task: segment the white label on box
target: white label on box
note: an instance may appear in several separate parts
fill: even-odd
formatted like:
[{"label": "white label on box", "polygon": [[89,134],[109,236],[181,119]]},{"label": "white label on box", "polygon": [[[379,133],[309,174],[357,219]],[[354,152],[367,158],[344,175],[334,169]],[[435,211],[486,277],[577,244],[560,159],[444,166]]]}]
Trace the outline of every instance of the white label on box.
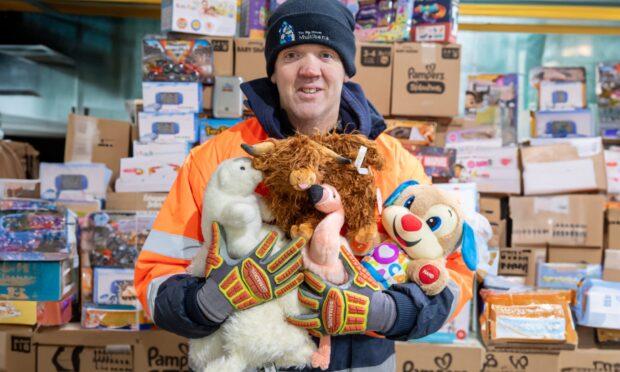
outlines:
[{"label": "white label on box", "polygon": [[607,150],[604,153],[605,162],[606,166],[607,182],[607,192],[611,194],[620,194],[620,152]]},{"label": "white label on box", "polygon": [[422,26],[415,26],[415,42],[445,41],[446,33],[446,25],[426,25]]},{"label": "white label on box", "polygon": [[597,188],[594,166],[592,159],[584,159],[567,161],[525,164],[523,173],[525,194],[545,193],[584,190],[593,190]]},{"label": "white label on box", "polygon": [[588,309],[590,313],[607,314],[617,316],[619,315],[620,301],[620,291],[616,291],[612,288],[606,287],[593,287],[584,294],[587,298]]},{"label": "white label on box", "polygon": [[608,249],[605,251],[605,255],[604,268],[607,269],[611,269],[620,270],[620,250],[614,249]]},{"label": "white label on box", "polygon": [[565,340],[565,319],[552,317],[533,318],[508,316],[498,316],[496,320],[496,338],[501,339],[527,339],[538,340],[542,339],[549,340]]},{"label": "white label on box", "polygon": [[99,137],[97,121],[98,119],[94,117],[89,117],[81,116],[75,118],[74,125],[74,140],[73,140],[71,156],[72,162],[83,163],[88,163],[92,161],[92,157],[93,145],[99,141]]},{"label": "white label on box", "polygon": [[545,212],[568,214],[570,210],[570,202],[568,196],[557,196],[555,197],[538,197],[534,199],[534,213]]}]

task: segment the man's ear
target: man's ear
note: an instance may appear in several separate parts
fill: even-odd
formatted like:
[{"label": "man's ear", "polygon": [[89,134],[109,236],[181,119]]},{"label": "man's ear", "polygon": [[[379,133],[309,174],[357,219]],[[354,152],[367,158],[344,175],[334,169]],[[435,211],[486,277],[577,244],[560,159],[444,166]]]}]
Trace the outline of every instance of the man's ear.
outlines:
[{"label": "man's ear", "polygon": [[275,74],[272,74],[270,78],[271,82],[274,84],[276,84],[276,81]]},{"label": "man's ear", "polygon": [[344,79],[344,83],[345,83],[349,82],[351,78],[347,75],[345,73]]}]

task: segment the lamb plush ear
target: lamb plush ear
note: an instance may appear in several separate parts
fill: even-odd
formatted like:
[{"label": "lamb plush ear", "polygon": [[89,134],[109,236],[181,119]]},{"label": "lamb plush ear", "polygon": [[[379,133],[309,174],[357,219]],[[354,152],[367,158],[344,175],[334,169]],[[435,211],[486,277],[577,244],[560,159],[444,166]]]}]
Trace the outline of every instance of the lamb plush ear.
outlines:
[{"label": "lamb plush ear", "polygon": [[403,191],[405,189],[410,186],[418,185],[418,182],[414,180],[410,180],[404,182],[396,188],[394,192],[387,198],[384,204],[384,207],[387,207],[393,204]]},{"label": "lamb plush ear", "polygon": [[463,233],[461,249],[462,256],[464,261],[466,265],[470,270],[475,271],[477,267],[478,260],[477,253],[475,238],[473,229],[467,223],[463,223]]}]

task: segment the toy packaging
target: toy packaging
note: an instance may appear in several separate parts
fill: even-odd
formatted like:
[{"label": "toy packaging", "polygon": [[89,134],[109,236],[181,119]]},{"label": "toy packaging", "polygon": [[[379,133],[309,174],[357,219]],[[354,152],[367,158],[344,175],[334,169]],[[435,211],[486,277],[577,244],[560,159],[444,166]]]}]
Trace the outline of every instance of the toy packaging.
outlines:
[{"label": "toy packaging", "polygon": [[112,176],[112,171],[103,164],[99,163],[40,163],[41,198],[52,200],[73,200],[88,201],[105,199],[107,188]]},{"label": "toy packaging", "polygon": [[519,165],[519,151],[518,147],[509,147],[487,148],[475,146],[469,147],[462,147],[457,150],[454,181],[459,182],[476,182],[479,192],[491,193],[514,194],[520,194],[521,190],[521,175]]},{"label": "toy packaging", "polygon": [[54,301],[59,301],[72,291],[77,288],[77,270],[79,261],[77,254],[75,256],[58,261],[0,261],[0,299],[15,300]]},{"label": "toy packaging", "polygon": [[161,28],[162,32],[167,32],[171,31],[203,35],[222,36],[234,36],[237,28],[237,0],[163,0],[161,3],[162,8],[161,13]]},{"label": "toy packaging", "polygon": [[40,195],[39,186],[40,183],[39,180],[16,179],[2,178],[0,181],[0,199],[5,198],[36,198]]},{"label": "toy packaging", "polygon": [[181,142],[161,143],[145,142],[133,141],[133,156],[136,158],[165,155],[183,154],[187,156],[191,150],[192,144],[191,142]]},{"label": "toy packaging", "polygon": [[620,148],[613,148],[613,147],[609,150],[605,150],[604,153],[606,169],[607,181],[607,194],[620,194]]},{"label": "toy packaging", "polygon": [[184,113],[174,113],[170,112],[166,113],[140,112],[138,124],[140,140],[144,142],[169,143],[172,142],[196,142],[196,131],[195,114],[190,112]]},{"label": "toy packaging", "polygon": [[93,299],[96,304],[103,305],[127,305],[136,306],[137,297],[134,285],[134,268],[121,268],[95,267],[93,271]]},{"label": "toy packaging", "polygon": [[578,324],[589,327],[612,329],[620,330],[620,313],[618,309],[620,306],[620,283],[587,278],[578,285],[576,303],[574,307]]},{"label": "toy packaging", "polygon": [[121,158],[121,176],[117,179],[115,191],[119,192],[168,192],[173,183],[176,178],[179,169],[185,160],[185,154],[179,154],[153,156],[138,158]]},{"label": "toy packaging", "polygon": [[152,328],[153,324],[142,309],[137,309],[132,306],[106,305],[84,304],[82,308],[81,327],[88,329],[123,330],[144,330]]},{"label": "toy packaging", "polygon": [[473,75],[468,77],[468,85],[465,97],[465,111],[466,117],[474,119],[479,125],[492,124],[498,127],[502,137],[504,145],[517,142],[518,106],[518,74],[483,74],[481,75]]},{"label": "toy packaging", "polygon": [[420,160],[424,167],[426,174],[432,177],[445,177],[450,178],[454,176],[454,169],[456,161],[456,150],[451,148],[427,146],[418,146],[407,144],[403,144],[403,147]]},{"label": "toy packaging", "polygon": [[199,118],[197,122],[197,126],[198,136],[200,144],[205,142],[216,135],[224,131],[241,122],[241,119],[227,119],[205,118]]},{"label": "toy packaging", "polygon": [[577,341],[577,335],[573,323],[571,312],[569,306],[572,296],[570,291],[527,292],[519,293],[503,293],[484,290],[480,292],[484,301],[484,310],[480,317],[480,332],[483,340],[488,348],[507,346],[515,348],[524,348],[531,347],[534,342],[539,346],[543,342],[546,348],[552,349],[571,349],[576,347]]},{"label": "toy packaging", "polygon": [[581,110],[561,111],[539,111],[535,113],[535,126],[532,127],[532,136],[540,138],[555,138],[578,137],[590,137],[595,136],[593,115],[590,109],[579,109]]},{"label": "toy packaging", "polygon": [[540,88],[541,81],[572,82],[580,82],[585,84],[586,80],[586,71],[584,67],[537,67],[530,70],[530,84],[538,89]]},{"label": "toy packaging", "polygon": [[0,301],[0,324],[38,325],[41,326],[54,326],[66,324],[71,320],[73,312],[72,309],[72,304],[76,297],[75,293],[66,296],[63,300],[39,302],[35,301]]},{"label": "toy packaging", "polygon": [[240,31],[239,36],[257,39],[264,38],[266,29],[267,21],[269,14],[269,0],[249,0],[241,2],[241,6],[239,10],[240,14]]},{"label": "toy packaging", "polygon": [[188,40],[152,39],[148,38],[143,40],[142,49],[143,81],[174,82],[192,82],[213,83],[213,47],[209,41],[204,39]]},{"label": "toy packaging", "polygon": [[417,42],[444,42],[455,43],[457,34],[458,24],[458,0],[416,0],[414,4],[412,25],[411,30],[411,40]]},{"label": "toy packaging", "polygon": [[76,231],[77,227],[77,217],[72,211],[62,208],[55,210],[34,209],[30,210],[8,209],[0,208],[0,260],[11,261],[22,261],[26,260],[39,261],[52,261],[65,259],[76,253],[77,241]]},{"label": "toy packaging", "polygon": [[604,138],[620,139],[620,62],[615,63],[601,63],[597,65],[596,73],[596,90],[599,113],[599,117],[601,129],[601,133]]},{"label": "toy packaging", "polygon": [[203,94],[202,84],[198,83],[178,83],[168,82],[164,83],[152,82],[142,82],[144,112],[164,112],[187,113],[195,113],[202,112],[202,92]]},{"label": "toy packaging", "polygon": [[393,42],[402,41],[408,39],[411,26],[411,18],[413,14],[413,0],[399,0],[393,1],[371,0],[341,0],[353,12],[356,22],[356,27],[354,32],[357,40],[362,41]]},{"label": "toy packaging", "polygon": [[150,231],[156,216],[155,212],[102,212],[91,213],[82,231],[82,240],[81,251],[89,254],[90,267],[102,267],[133,268],[142,247]]},{"label": "toy packaging", "polygon": [[428,146],[433,144],[435,137],[437,123],[435,122],[392,119],[386,120],[387,128],[385,132],[393,137],[398,138],[401,143],[406,144]]},{"label": "toy packaging", "polygon": [[586,95],[586,88],[585,83],[578,81],[552,81],[544,80],[540,82],[539,97],[539,110],[543,111],[552,110],[567,110],[584,108],[587,106]]},{"label": "toy packaging", "polygon": [[467,339],[470,332],[470,325],[472,318],[472,304],[470,299],[464,306],[455,318],[444,325],[436,332],[428,335],[419,339],[408,341],[435,343],[441,343],[441,344],[458,342]]},{"label": "toy packaging", "polygon": [[576,289],[579,282],[584,278],[602,279],[602,268],[600,264],[583,264],[561,263],[540,263],[537,269],[537,286],[541,288],[564,289]]}]

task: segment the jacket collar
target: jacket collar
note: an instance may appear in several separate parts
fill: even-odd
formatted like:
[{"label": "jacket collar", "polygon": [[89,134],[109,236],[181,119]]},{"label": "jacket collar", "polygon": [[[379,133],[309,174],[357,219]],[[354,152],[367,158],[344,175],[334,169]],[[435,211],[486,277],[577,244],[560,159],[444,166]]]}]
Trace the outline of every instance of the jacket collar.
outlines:
[{"label": "jacket collar", "polygon": [[[277,87],[267,78],[261,78],[241,84],[241,89],[248,99],[244,102],[253,112],[269,137],[280,139],[293,135],[295,131],[288,119],[286,113],[280,106]],[[385,130],[386,126],[383,118],[365,96],[361,87],[357,83],[348,82],[343,85],[340,106],[340,122],[336,130],[340,133],[349,133],[356,132],[364,135],[371,139],[375,139]]]}]

